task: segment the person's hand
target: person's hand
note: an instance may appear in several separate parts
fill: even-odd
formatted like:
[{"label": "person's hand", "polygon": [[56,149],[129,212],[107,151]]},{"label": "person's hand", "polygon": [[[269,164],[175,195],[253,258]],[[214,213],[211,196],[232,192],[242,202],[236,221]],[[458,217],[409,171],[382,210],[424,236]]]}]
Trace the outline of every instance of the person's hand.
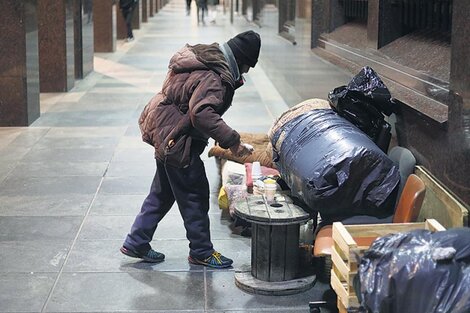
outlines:
[{"label": "person's hand", "polygon": [[239,143],[229,148],[233,155],[237,157],[242,157],[251,154],[254,150],[254,149],[251,145],[242,143]]}]

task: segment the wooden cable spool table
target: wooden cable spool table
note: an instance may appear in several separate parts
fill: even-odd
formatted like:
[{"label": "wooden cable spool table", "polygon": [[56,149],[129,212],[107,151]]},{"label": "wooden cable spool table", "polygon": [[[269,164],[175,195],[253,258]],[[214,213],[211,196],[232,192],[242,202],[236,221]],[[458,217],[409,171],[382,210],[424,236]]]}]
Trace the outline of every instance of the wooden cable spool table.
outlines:
[{"label": "wooden cable spool table", "polygon": [[251,195],[235,204],[235,214],[252,223],[251,261],[251,271],[245,272],[235,272],[236,285],[243,290],[252,293],[270,295],[281,295],[292,294],[304,291],[312,287],[315,281],[315,275],[303,277],[299,271],[299,234],[300,224],[305,223],[311,216],[298,206],[286,195],[276,194],[274,201],[268,203],[263,195]]}]

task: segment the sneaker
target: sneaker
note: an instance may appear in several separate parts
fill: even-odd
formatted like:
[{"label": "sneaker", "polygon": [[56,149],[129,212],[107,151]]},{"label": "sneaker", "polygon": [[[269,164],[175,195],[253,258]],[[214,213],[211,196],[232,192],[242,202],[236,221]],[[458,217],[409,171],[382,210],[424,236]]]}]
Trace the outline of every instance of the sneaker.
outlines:
[{"label": "sneaker", "polygon": [[129,37],[125,40],[128,42],[132,42],[134,39],[134,37]]},{"label": "sneaker", "polygon": [[226,268],[231,266],[233,262],[234,261],[222,255],[218,252],[214,251],[211,256],[205,259],[198,259],[190,256],[188,257],[188,261],[193,264],[203,265],[208,267],[215,268]]},{"label": "sneaker", "polygon": [[152,249],[151,249],[144,253],[139,252],[135,250],[130,249],[123,246],[120,249],[121,253],[130,257],[137,258],[139,258],[147,262],[158,263],[164,261],[165,257],[165,255],[156,251]]}]

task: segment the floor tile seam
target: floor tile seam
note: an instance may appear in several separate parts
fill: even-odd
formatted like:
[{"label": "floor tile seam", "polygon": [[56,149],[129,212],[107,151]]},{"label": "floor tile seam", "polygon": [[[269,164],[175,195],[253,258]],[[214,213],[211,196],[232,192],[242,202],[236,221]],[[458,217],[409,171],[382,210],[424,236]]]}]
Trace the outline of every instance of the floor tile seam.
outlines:
[{"label": "floor tile seam", "polygon": [[[199,273],[203,274],[205,270],[201,269],[198,270],[186,269],[133,269],[131,270],[123,270],[119,271],[115,270],[111,271],[95,270],[65,270],[61,273],[64,274],[108,274],[126,274],[133,273],[131,274],[139,273],[147,275],[149,274],[168,273]],[[58,273],[56,272],[43,272],[46,273]],[[39,273],[38,271],[34,273]]]},{"label": "floor tile seam", "polygon": [[63,271],[71,253],[75,245],[84,226],[87,217],[96,199],[104,179],[104,175],[100,181],[94,194],[93,198],[88,207],[75,236],[61,266],[57,276],[41,309],[41,312],[44,312],[51,299]]},{"label": "floor tile seam", "polygon": [[[29,146],[28,147],[26,154],[21,158],[14,162],[14,166],[8,171],[7,170],[7,174],[3,176],[3,177],[0,181],[0,185],[1,185],[9,178],[10,178],[11,173],[13,172],[21,161],[24,156],[28,154],[37,143],[43,138],[51,131],[51,127],[40,127],[46,129],[47,129],[47,131],[35,141],[33,145]],[[26,133],[29,130],[25,130]]]}]

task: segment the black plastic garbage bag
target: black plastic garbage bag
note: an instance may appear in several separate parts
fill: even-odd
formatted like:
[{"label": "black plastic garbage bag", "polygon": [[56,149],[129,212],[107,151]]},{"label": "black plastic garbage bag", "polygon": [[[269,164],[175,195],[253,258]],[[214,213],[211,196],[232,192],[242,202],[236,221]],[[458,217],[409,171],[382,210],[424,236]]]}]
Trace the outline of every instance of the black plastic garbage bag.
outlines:
[{"label": "black plastic garbage bag", "polygon": [[392,100],[391,95],[388,89],[372,68],[368,67],[364,67],[350,82],[347,86],[339,86],[329,93],[328,98],[331,106],[335,110],[343,117],[347,119],[368,135],[383,151],[387,151],[391,136],[391,127],[384,119],[384,114],[389,116],[396,111],[395,104]]},{"label": "black plastic garbage bag", "polygon": [[273,146],[282,141],[279,151],[274,151],[274,161],[283,178],[291,190],[293,196],[298,197],[313,211],[317,211],[323,214],[340,216],[369,215],[380,217],[392,215],[396,198],[396,192],[400,179],[398,169],[390,159],[359,129],[332,110],[312,110],[297,117],[283,125],[274,135],[272,139]]},{"label": "black plastic garbage bag", "polygon": [[358,272],[355,278],[355,288],[362,307],[369,312],[378,313],[466,313],[470,312],[470,228],[459,228],[435,233],[425,230],[420,230],[390,235],[377,239],[365,253],[361,261]]}]

